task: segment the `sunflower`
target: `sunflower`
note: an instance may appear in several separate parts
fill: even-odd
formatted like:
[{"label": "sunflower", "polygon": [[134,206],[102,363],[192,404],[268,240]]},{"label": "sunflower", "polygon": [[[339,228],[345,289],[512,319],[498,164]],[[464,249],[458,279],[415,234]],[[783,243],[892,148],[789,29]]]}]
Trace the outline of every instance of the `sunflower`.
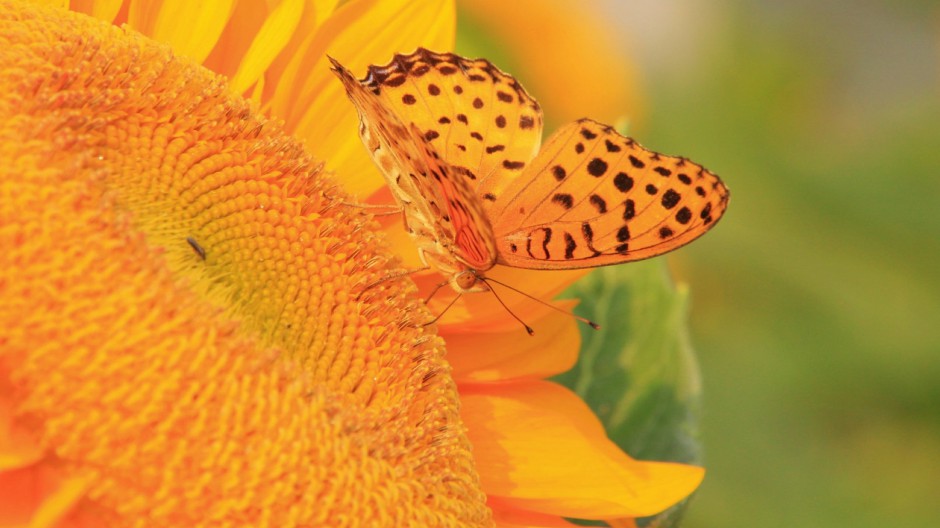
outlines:
[{"label": "sunflower", "polygon": [[[10,525],[410,525],[564,525],[563,517],[610,519],[655,514],[687,496],[703,478],[700,467],[632,460],[607,439],[599,422],[573,393],[543,379],[574,364],[579,341],[575,322],[544,306],[517,300],[507,306],[542,331],[531,339],[484,295],[461,300],[437,328],[423,325],[432,316],[409,281],[387,281],[365,288],[405,264],[389,252],[401,230],[384,233],[353,197],[377,194],[382,182],[356,138],[355,113],[325,65],[327,52],[358,72],[398,50],[453,47],[456,10],[450,1],[394,1],[284,2],[72,2],[76,12],[20,2],[0,1],[3,169],[0,180],[0,515]],[[536,278],[510,273],[502,278],[540,298],[550,298],[580,274],[571,272]]]}]

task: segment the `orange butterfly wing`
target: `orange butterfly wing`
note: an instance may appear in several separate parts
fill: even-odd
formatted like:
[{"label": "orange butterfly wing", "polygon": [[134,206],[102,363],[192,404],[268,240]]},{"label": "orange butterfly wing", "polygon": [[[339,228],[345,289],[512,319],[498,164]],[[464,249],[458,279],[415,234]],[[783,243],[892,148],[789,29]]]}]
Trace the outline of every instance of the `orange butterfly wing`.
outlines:
[{"label": "orange butterfly wing", "polygon": [[454,173],[453,169],[443,160],[428,142],[423,139],[416,125],[412,124],[411,128],[416,141],[423,149],[423,166],[427,167],[427,175],[415,181],[420,196],[444,205],[446,213],[435,211],[435,215],[440,217],[441,223],[450,227],[442,233],[448,235],[456,247],[449,249],[461,261],[476,270],[487,270],[495,264],[497,256],[497,250],[493,233],[482,206],[465,178]]},{"label": "orange butterfly wing", "polygon": [[415,123],[405,125],[399,115],[379,98],[381,90],[365,81],[359,82],[340,64],[333,59],[333,69],[343,83],[349,96],[360,115],[360,136],[385,178],[396,200],[403,208],[408,229],[418,242],[422,257],[429,253],[435,265],[448,274],[461,271],[455,260],[475,269],[489,269],[496,261],[495,239],[482,207],[465,177],[456,173],[454,168],[443,160]]},{"label": "orange butterfly wing", "polygon": [[420,48],[410,55],[398,55],[386,66],[370,66],[368,75],[362,82],[365,88],[375,93],[384,105],[406,122],[414,123],[446,162],[468,178],[473,186],[478,186],[492,177],[513,177],[519,175],[538,150],[542,132],[542,113],[536,101],[531,98],[514,78],[502,72],[486,60],[469,60],[450,53],[436,53]]},{"label": "orange butterfly wing", "polygon": [[646,149],[607,126],[585,119],[560,128],[549,140],[521,177],[504,181],[490,180],[480,192],[493,198],[484,202],[497,239],[498,263],[521,268],[548,269],[568,269],[601,266],[649,258],[671,251],[699,237],[716,224],[727,208],[729,191],[716,175],[684,158],[665,156]]}]

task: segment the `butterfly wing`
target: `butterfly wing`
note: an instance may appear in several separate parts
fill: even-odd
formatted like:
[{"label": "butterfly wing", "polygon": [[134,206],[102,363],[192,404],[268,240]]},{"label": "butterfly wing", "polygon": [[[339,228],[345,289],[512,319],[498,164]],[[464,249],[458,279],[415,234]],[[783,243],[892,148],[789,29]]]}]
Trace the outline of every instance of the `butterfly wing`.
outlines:
[{"label": "butterfly wing", "polygon": [[360,137],[385,178],[396,200],[403,208],[408,229],[417,241],[420,251],[431,253],[435,264],[445,273],[452,273],[458,270],[454,258],[475,269],[489,269],[496,260],[495,240],[478,198],[467,181],[445,162],[415,124],[406,125],[398,115],[382,101],[368,85],[359,81],[337,61],[331,59],[334,71],[340,79],[360,116]]},{"label": "butterfly wing", "polygon": [[475,270],[487,270],[495,264],[497,251],[495,238],[481,202],[466,179],[456,174],[453,170],[421,135],[416,125],[412,124],[411,129],[416,142],[422,149],[423,158],[421,165],[427,169],[414,181],[420,196],[433,197],[437,204],[442,204],[445,211],[435,211],[436,215],[441,217],[440,222],[448,228],[441,232],[448,237],[444,243],[454,242],[450,249],[460,260]]},{"label": "butterfly wing", "polygon": [[516,267],[539,269],[567,269],[600,266],[644,259],[668,252],[694,240],[714,226],[726,210],[729,192],[718,177],[704,168],[684,158],[665,156],[646,149],[607,126],[590,120],[581,120],[558,129],[521,177],[506,181],[491,180],[479,192],[494,198],[483,202],[497,238],[498,263]]},{"label": "butterfly wing", "polygon": [[499,173],[501,178],[518,176],[538,150],[542,132],[542,112],[535,100],[530,97],[516,80],[483,59],[469,60],[450,53],[436,53],[420,48],[410,55],[398,55],[386,66],[371,66],[362,84],[406,123],[414,123],[441,156],[459,174],[466,176],[474,187]]}]

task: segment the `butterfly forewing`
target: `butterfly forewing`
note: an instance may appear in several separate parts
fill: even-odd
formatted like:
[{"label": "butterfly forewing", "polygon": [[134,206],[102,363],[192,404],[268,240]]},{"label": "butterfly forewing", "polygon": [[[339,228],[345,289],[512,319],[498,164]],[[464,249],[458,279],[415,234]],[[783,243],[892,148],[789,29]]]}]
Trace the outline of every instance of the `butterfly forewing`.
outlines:
[{"label": "butterfly forewing", "polygon": [[542,114],[537,103],[529,97],[516,80],[500,71],[486,60],[470,60],[448,53],[441,54],[419,49],[414,54],[397,56],[386,66],[371,66],[363,85],[377,95],[384,104],[407,122],[413,122],[449,164],[477,185],[491,177],[510,178],[520,175],[525,166],[538,150],[542,131]]},{"label": "butterfly forewing", "polygon": [[554,134],[520,177],[501,187],[490,181],[496,200],[485,204],[497,239],[498,262],[515,267],[543,269],[563,269],[599,266],[649,258],[675,249],[699,237],[719,220],[727,206],[728,192],[718,177],[702,167],[682,158],[661,155],[646,149],[607,126],[587,119],[564,126]]}]

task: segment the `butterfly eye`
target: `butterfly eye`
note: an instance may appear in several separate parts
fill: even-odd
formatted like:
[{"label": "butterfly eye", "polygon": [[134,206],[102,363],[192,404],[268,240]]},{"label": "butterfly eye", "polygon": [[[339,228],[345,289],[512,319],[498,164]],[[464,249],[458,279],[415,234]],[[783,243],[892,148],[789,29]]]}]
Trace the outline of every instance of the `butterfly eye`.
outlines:
[{"label": "butterfly eye", "polygon": [[454,280],[455,284],[464,290],[468,290],[476,284],[478,280],[478,276],[474,271],[470,270],[465,270],[455,275]]}]

